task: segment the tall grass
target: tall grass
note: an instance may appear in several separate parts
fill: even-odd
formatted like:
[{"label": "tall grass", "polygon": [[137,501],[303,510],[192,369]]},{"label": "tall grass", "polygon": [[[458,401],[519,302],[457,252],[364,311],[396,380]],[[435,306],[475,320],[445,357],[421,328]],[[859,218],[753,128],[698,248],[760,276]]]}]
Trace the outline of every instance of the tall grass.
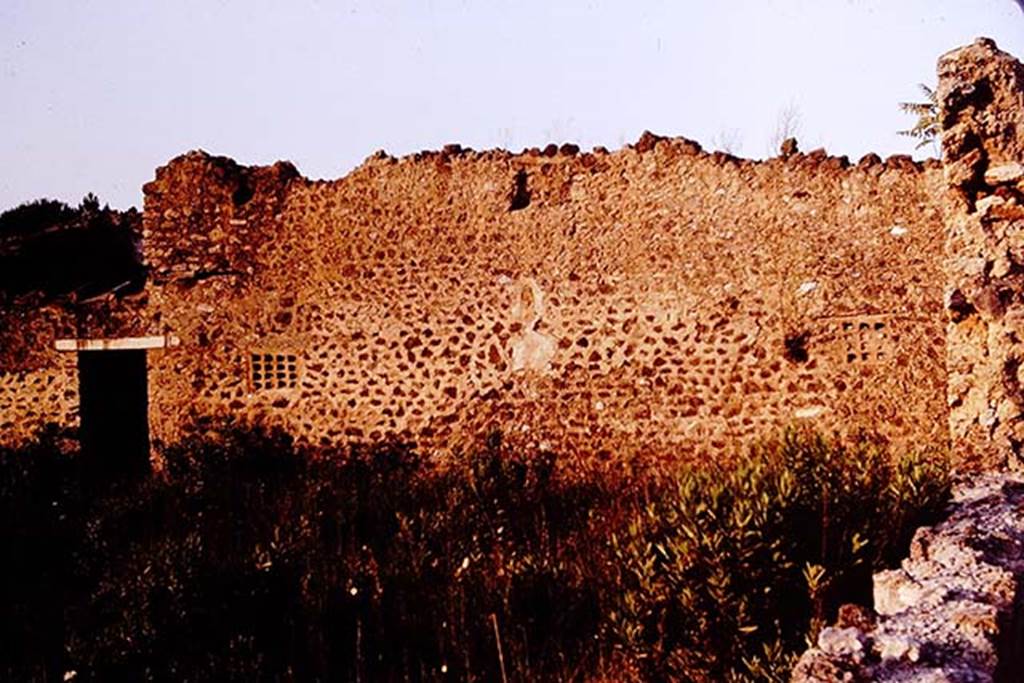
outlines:
[{"label": "tall grass", "polygon": [[804,433],[764,442],[736,467],[682,468],[631,479],[566,472],[564,462],[551,453],[525,453],[493,439],[475,451],[437,463],[399,445],[339,452],[297,449],[285,435],[227,431],[218,439],[181,443],[166,453],[166,468],[151,478],[96,484],[79,475],[81,460],[43,443],[28,453],[0,452],[0,511],[13,520],[0,539],[17,559],[3,567],[4,604],[20,621],[4,617],[6,641],[24,645],[1,655],[0,677],[43,680],[75,670],[76,680],[591,680],[780,680],[804,637],[830,616],[840,601],[868,599],[869,572],[899,557],[913,528],[938,513],[949,491],[942,464],[920,457],[896,457],[869,441],[847,447]]}]

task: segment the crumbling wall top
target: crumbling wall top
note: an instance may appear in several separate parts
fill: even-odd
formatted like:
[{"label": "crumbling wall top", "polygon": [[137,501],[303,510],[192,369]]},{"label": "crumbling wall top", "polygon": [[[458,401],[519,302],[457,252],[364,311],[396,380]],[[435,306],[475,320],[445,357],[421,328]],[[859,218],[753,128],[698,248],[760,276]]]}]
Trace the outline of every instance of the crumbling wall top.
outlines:
[{"label": "crumbling wall top", "polygon": [[300,176],[292,163],[279,161],[269,166],[243,166],[226,157],[210,155],[202,151],[191,151],[174,159],[157,170],[155,179],[144,186],[145,206],[143,222],[143,241],[144,257],[154,283],[201,278],[214,274],[252,274],[252,247],[265,237],[264,221],[273,217],[284,198],[289,183]]},{"label": "crumbling wall top", "polygon": [[987,167],[1024,158],[1024,66],[1012,56],[999,50],[995,42],[987,38],[980,38],[972,44],[952,51],[942,56],[938,63],[939,83],[937,93],[944,160],[950,185],[972,193],[972,185],[979,181]]}]

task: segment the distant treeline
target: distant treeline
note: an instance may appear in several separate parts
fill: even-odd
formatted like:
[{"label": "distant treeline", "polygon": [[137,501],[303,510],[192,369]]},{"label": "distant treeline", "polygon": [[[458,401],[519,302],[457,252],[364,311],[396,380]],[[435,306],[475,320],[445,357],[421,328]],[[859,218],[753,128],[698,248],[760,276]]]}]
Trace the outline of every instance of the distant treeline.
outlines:
[{"label": "distant treeline", "polygon": [[140,255],[141,215],[134,208],[123,212],[100,205],[99,199],[89,193],[76,208],[53,199],[39,199],[0,213],[0,301],[35,293],[48,300],[64,297],[79,301],[111,291],[124,293],[140,289],[145,277]]}]

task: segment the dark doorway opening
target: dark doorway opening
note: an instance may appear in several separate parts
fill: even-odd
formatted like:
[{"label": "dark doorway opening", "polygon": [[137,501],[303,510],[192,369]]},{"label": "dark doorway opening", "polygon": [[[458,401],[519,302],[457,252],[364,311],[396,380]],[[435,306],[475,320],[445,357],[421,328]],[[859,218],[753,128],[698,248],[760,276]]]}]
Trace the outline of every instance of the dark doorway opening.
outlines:
[{"label": "dark doorway opening", "polygon": [[78,356],[80,406],[80,436],[83,453],[107,474],[138,474],[149,470],[149,447],[147,366],[145,350],[107,350],[103,351],[79,351]]}]

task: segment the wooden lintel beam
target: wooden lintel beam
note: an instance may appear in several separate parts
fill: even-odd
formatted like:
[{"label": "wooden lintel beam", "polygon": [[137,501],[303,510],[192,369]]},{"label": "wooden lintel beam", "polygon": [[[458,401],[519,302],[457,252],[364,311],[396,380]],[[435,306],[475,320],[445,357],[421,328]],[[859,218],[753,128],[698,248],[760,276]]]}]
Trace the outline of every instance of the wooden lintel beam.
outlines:
[{"label": "wooden lintel beam", "polygon": [[173,335],[158,335],[160,336],[130,337],[103,339],[61,339],[55,341],[55,348],[59,351],[102,351],[154,349],[174,347],[180,345],[180,339]]}]

